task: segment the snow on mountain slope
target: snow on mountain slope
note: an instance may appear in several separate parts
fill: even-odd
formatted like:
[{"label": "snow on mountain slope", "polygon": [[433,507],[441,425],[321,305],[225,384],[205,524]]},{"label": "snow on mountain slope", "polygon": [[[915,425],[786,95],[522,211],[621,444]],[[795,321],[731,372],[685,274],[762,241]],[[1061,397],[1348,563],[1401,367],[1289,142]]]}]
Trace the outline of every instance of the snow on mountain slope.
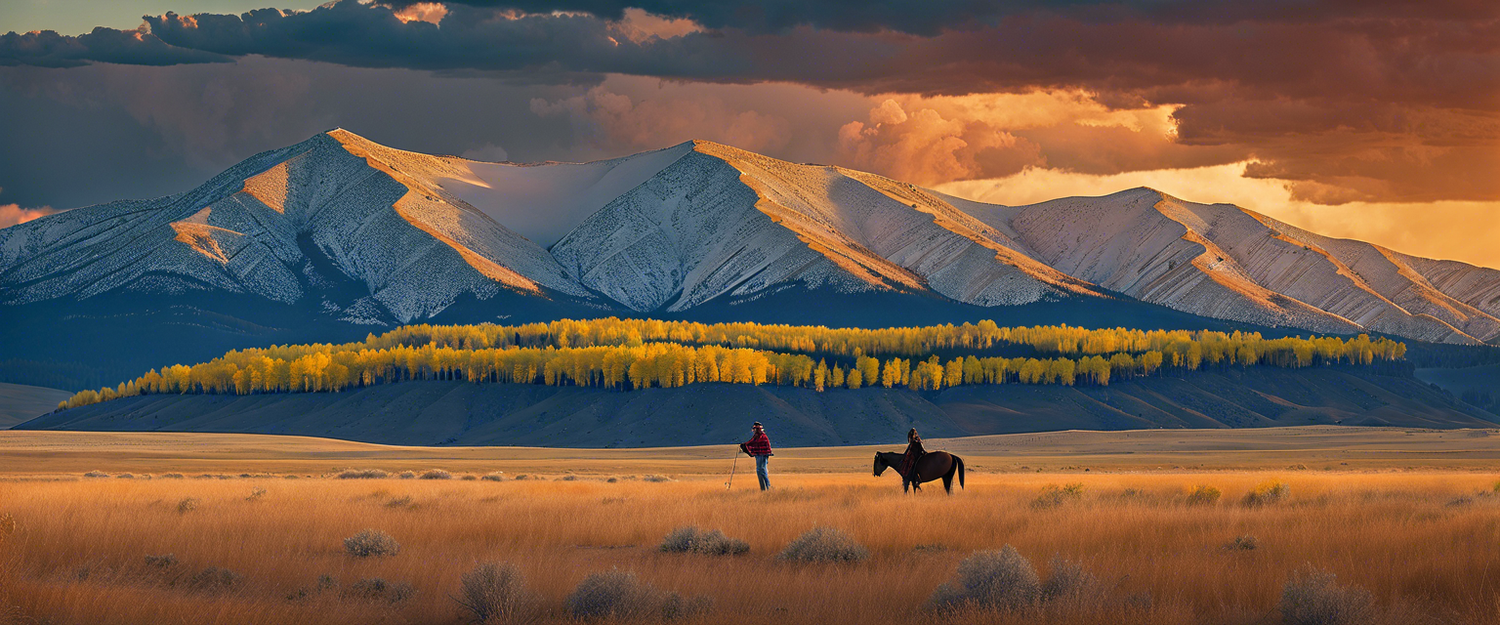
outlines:
[{"label": "snow on mountain slope", "polygon": [[252,294],[287,304],[305,296],[302,277],[316,273],[300,242],[306,240],[348,278],[364,284],[370,302],[326,302],[329,310],[366,309],[372,301],[401,323],[430,317],[453,303],[464,292],[485,300],[503,288],[539,295],[554,291],[577,297],[588,297],[543,249],[423,180],[446,170],[441,159],[390,150],[343,131],[331,131],[292,147],[252,157],[188,194],[146,202],[120,203],[73,211],[1,232],[0,302],[19,304],[66,297],[81,299],[116,289],[166,294],[210,290]]},{"label": "snow on mountain slope", "polygon": [[[739,180],[739,172],[719,160],[694,151],[602,208],[555,245],[551,253],[583,283],[635,311],[684,310],[721,295],[749,295],[781,283],[800,281],[813,288],[826,286],[845,291],[895,287],[880,276],[848,261],[844,267],[820,253],[756,208],[759,197]],[[914,282],[906,276],[906,287]]]},{"label": "snow on mountain slope", "polygon": [[460,176],[434,178],[437,184],[498,222],[544,247],[552,246],[577,225],[611,201],[649,179],[691,150],[692,142],[686,142],[673,147],[611,160],[586,163],[546,163],[527,165],[465,161],[468,173]]},{"label": "snow on mountain slope", "polygon": [[[967,201],[954,204],[988,223],[1016,231],[1018,239],[1042,261],[1067,274],[1138,299],[1205,316],[1275,326],[1293,326],[1321,332],[1376,331],[1430,341],[1467,343],[1492,340],[1500,335],[1496,318],[1435,288],[1397,254],[1366,243],[1322,237],[1233,206],[1195,204],[1142,188],[1099,197],[1066,198],[1023,207],[995,207]],[[1471,299],[1484,299],[1484,289],[1474,289]]]},{"label": "snow on mountain slope", "polygon": [[1328,333],[1379,332],[1436,342],[1500,342],[1500,271],[1413,257],[1367,243],[1323,237],[1236,207],[1186,202],[1146,188],[1011,208],[960,199],[875,175],[829,166],[795,164],[704,140],[595,163],[487,163],[397,150],[336,129],[296,145],[253,156],[190,192],[152,200],[124,201],[60,213],[0,231],[0,305],[83,300],[110,292],[171,298],[190,293],[239,293],[285,304],[303,303],[351,323],[414,322],[432,318],[465,297],[481,303],[476,312],[487,315],[537,298],[596,311],[682,313],[713,302],[717,309],[798,288],[919,298],[930,305],[1014,306],[1040,302],[1098,302],[1102,321],[1122,296],[1202,317]]},{"label": "snow on mountain slope", "polygon": [[1016,251],[1008,236],[916,188],[872,175],[830,167],[794,164],[715,143],[697,141],[692,150],[645,183],[602,208],[551,249],[560,262],[584,284],[638,311],[682,311],[724,295],[741,298],[799,283],[850,290],[931,291],[958,302],[985,306],[1026,304],[1067,294],[1096,293],[1091,286],[1049,268]]}]

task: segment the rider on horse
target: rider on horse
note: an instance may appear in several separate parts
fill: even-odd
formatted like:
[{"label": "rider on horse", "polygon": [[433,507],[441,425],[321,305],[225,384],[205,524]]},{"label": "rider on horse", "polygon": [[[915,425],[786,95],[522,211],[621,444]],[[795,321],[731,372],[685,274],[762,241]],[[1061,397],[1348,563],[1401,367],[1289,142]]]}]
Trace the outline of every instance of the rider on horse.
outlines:
[{"label": "rider on horse", "polygon": [[926,452],[923,446],[922,441],[914,427],[908,431],[908,446],[904,454],[902,465],[900,468],[900,474],[908,480],[915,480],[917,476],[914,473],[916,469],[917,463]]}]

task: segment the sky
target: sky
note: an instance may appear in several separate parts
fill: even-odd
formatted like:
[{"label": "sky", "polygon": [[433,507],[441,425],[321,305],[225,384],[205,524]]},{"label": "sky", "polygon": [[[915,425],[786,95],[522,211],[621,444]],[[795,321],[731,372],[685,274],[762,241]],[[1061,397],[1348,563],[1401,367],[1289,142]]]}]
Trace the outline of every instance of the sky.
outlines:
[{"label": "sky", "polygon": [[1324,234],[1368,240],[1400,251],[1500,268],[1500,4],[1491,0],[936,0],[932,2],[818,0],[633,0],[467,0],[445,3],[357,0],[320,4],[303,0],[6,0],[0,3],[0,206],[0,226],[83,205],[184,192],[244,158],[339,126],[396,148],[490,160],[592,160],[663,147],[694,138],[719,141],[780,158],[867,170],[979,200],[1013,204],[1147,186],[1193,201],[1233,203]]}]

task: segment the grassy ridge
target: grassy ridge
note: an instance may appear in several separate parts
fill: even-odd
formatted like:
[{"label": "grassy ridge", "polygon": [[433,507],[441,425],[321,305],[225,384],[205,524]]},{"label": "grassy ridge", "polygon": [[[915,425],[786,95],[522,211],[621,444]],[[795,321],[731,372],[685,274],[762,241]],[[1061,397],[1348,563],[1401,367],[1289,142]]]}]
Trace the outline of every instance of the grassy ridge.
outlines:
[{"label": "grassy ridge", "polygon": [[[1266,339],[1257,333],[1188,331],[1092,330],[1062,326],[1004,328],[988,323],[871,330],[741,323],[712,324],[611,319],[519,325],[411,326],[368,337],[363,343],[296,345],[232,351],[205,364],[171,366],[110,388],[83,391],[58,405],[70,408],[142,394],[327,392],[409,380],[464,380],[473,382],[561,385],[627,390],[677,387],[699,383],[769,384],[817,389],[875,386],[933,390],[968,384],[1109,384],[1110,380],[1219,366],[1268,366],[1292,368],[1342,363],[1361,365],[1404,358],[1405,344],[1384,339],[1325,337]],[[999,346],[1024,347],[1035,355],[1010,358],[988,354]]]}]

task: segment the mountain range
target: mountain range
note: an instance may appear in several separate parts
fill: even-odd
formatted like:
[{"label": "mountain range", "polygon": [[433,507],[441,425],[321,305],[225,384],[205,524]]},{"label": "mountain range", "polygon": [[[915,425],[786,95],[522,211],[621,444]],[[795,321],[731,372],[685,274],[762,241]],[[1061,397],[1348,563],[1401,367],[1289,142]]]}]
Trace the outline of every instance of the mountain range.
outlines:
[{"label": "mountain range", "polygon": [[340,129],[251,157],[186,193],[149,200],[127,200],[72,210],[0,230],[0,311],[18,322],[5,324],[0,377],[17,381],[14,371],[48,351],[64,362],[108,347],[159,365],[273,340],[335,340],[406,323],[624,315],[866,325],[885,325],[996,318],[1097,326],[1241,327],[1339,334],[1371,332],[1428,342],[1473,345],[1500,343],[1500,271],[1407,255],[1370,243],[1322,236],[1236,206],[1190,202],[1147,188],[1012,207],[969,201],[877,175],[832,166],[792,163],[705,140],[593,163],[493,163],[395,150]]}]

